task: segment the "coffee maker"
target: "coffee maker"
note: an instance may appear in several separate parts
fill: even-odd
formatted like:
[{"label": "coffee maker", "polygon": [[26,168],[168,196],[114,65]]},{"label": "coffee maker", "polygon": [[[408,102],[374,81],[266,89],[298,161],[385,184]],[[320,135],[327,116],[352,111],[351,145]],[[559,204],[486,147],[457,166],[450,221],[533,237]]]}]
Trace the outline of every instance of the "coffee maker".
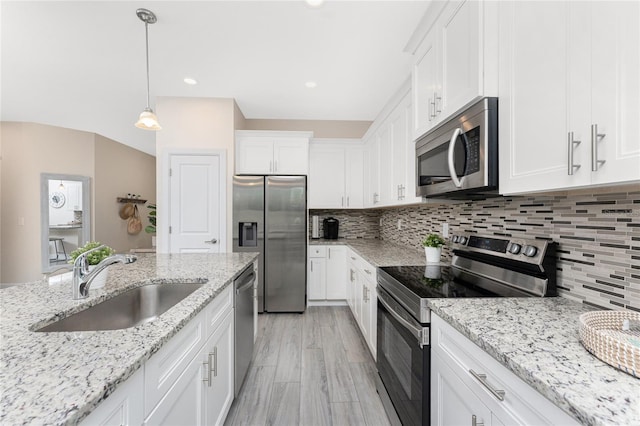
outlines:
[{"label": "coffee maker", "polygon": [[323,219],[323,227],[324,239],[329,239],[334,240],[338,239],[339,225],[339,221],[332,217]]}]

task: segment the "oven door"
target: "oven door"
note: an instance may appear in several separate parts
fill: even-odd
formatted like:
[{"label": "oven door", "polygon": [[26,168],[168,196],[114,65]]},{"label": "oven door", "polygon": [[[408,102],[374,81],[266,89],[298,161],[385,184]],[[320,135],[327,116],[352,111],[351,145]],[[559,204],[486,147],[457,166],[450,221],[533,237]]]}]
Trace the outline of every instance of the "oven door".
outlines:
[{"label": "oven door", "polygon": [[398,303],[385,290],[378,286],[377,330],[377,366],[379,374],[387,394],[400,421],[405,425],[428,425],[430,419],[429,412],[430,366],[429,329],[419,323]]}]

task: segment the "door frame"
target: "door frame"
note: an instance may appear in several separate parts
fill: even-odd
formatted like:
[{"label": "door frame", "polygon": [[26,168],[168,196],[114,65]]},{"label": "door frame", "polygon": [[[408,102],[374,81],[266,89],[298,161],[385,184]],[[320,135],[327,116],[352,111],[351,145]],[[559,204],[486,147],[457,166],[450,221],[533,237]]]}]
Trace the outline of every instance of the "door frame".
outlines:
[{"label": "door frame", "polygon": [[220,248],[220,253],[227,253],[227,200],[228,196],[227,189],[227,151],[224,149],[175,149],[167,149],[162,156],[161,186],[164,190],[158,195],[157,212],[158,212],[156,233],[157,239],[157,253],[170,253],[170,247],[169,228],[171,221],[169,205],[171,201],[170,178],[169,172],[171,163],[171,156],[218,156],[220,161],[219,174],[219,185],[220,201],[219,208],[220,228],[221,232],[218,241]]}]

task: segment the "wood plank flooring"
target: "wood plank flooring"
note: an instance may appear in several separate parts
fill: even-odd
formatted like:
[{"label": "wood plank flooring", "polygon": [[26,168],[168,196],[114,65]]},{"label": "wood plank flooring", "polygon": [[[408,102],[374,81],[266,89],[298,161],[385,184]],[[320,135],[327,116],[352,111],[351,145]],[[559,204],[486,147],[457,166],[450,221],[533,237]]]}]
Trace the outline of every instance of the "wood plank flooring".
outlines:
[{"label": "wood plank flooring", "polygon": [[311,426],[320,425],[390,425],[375,388],[376,366],[348,307],[308,307],[304,314],[260,314],[258,325],[258,337],[254,351],[254,358],[244,384],[228,415],[225,425],[276,425],[280,426],[295,425]]}]

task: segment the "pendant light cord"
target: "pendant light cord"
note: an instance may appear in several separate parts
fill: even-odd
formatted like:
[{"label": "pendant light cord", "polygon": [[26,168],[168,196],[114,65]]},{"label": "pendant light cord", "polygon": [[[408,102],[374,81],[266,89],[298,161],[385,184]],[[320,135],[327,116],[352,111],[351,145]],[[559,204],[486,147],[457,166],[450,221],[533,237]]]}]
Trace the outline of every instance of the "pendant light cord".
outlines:
[{"label": "pendant light cord", "polygon": [[146,74],[147,80],[147,106],[146,104],[147,109],[150,109],[150,86],[149,79],[150,81],[149,72],[149,52],[148,31],[148,24],[149,23],[145,22],[145,27],[146,49],[146,68],[147,76]]}]

